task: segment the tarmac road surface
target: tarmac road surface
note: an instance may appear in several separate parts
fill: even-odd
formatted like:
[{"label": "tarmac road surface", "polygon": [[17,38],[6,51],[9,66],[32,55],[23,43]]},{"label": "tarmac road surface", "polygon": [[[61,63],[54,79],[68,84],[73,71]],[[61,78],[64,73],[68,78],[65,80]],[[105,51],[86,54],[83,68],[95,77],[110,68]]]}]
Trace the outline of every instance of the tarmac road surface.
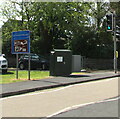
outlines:
[{"label": "tarmac road surface", "polygon": [[95,103],[91,103],[87,105],[79,107],[74,107],[73,109],[69,110],[65,110],[62,112],[53,116],[54,117],[120,117],[120,109],[119,111],[118,107],[120,103],[120,97],[115,97],[115,98],[102,101]]},{"label": "tarmac road surface", "polygon": [[0,99],[0,100],[2,104],[2,117],[49,117],[54,114],[61,111],[62,110],[73,107],[73,106],[82,104],[85,105],[85,104],[95,102],[114,97],[118,96],[118,77],[114,78],[102,80],[91,82],[80,84],[79,84],[68,86],[64,88],[60,88],[48,91],[37,92],[29,94],[22,95],[4,98]]}]

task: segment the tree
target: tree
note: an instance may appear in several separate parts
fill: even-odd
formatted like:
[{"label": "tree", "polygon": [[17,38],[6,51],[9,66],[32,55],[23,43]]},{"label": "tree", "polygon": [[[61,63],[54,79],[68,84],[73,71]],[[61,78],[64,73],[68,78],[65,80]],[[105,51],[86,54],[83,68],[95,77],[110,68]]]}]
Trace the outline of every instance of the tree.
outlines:
[{"label": "tree", "polygon": [[[19,2],[14,2],[11,0],[9,4],[5,5],[7,6],[3,9],[3,15],[7,17],[10,20],[4,24],[3,29],[3,34],[4,42],[3,49],[5,49],[6,41],[10,44],[11,40],[11,35],[10,35],[12,31],[21,30],[30,30],[31,32],[31,52],[44,55],[49,54],[52,49],[62,48],[71,49],[73,52],[73,54],[80,54],[89,57],[103,57],[103,55],[99,55],[104,51],[104,47],[102,46],[108,47],[104,53],[105,56],[109,50],[109,46],[111,45],[111,37],[109,34],[109,38],[106,37],[107,32],[106,34],[104,23],[105,25],[105,19],[104,17],[106,12],[107,6],[108,8],[107,4],[100,3],[94,4],[96,3],[82,2],[56,2],[58,3],[50,2],[23,2],[25,3]],[[10,53],[10,46],[7,52]],[[11,12],[11,10],[13,14],[10,16]],[[110,39],[109,44],[107,40]],[[11,6],[15,6],[12,9]],[[99,49],[102,48],[102,50]]]},{"label": "tree", "polygon": [[[32,39],[34,39],[35,40],[31,40],[32,47],[32,51],[41,51],[41,50],[43,51],[38,53],[40,53],[46,54],[44,53],[49,53],[51,49],[56,48],[71,48],[70,43],[73,35],[73,31],[78,29],[80,25],[83,27],[84,27],[84,25],[88,24],[88,18],[87,14],[88,8],[87,9],[88,4],[78,3],[33,3],[34,2],[26,3],[21,3],[10,1],[12,4],[11,3],[9,7],[7,7],[3,10],[3,14],[8,17],[9,17],[9,20],[13,17],[14,20],[17,15],[20,19],[21,26],[18,25],[17,30],[22,30],[27,29],[31,30],[32,34]],[[13,16],[9,16],[10,12],[11,5],[13,5],[14,10],[12,10],[13,14]],[[10,31],[14,31],[15,26],[14,28]],[[38,47],[36,44],[36,43],[40,45]],[[18,9],[19,7],[20,9],[20,10]]]}]

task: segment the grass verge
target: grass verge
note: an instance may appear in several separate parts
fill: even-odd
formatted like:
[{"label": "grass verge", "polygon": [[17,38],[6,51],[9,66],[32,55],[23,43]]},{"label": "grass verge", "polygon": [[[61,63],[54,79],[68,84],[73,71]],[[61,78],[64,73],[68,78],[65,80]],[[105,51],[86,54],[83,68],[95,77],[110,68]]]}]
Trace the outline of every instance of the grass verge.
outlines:
[{"label": "grass verge", "polygon": [[[24,81],[28,80],[28,71],[19,71],[18,74],[18,79],[16,79],[16,71],[9,71],[5,74],[0,75],[1,79],[0,77],[0,84],[11,83]],[[31,71],[30,74],[31,74],[30,78],[31,76],[31,80],[36,80],[46,78],[50,77],[49,76],[49,71]]]}]

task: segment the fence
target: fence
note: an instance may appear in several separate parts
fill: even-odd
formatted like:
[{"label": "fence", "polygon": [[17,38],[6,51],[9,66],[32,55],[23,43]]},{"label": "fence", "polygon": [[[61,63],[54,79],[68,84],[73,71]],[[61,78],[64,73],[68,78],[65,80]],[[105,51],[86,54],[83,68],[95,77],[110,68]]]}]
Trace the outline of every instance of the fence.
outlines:
[{"label": "fence", "polygon": [[[81,69],[88,69],[86,68],[93,69],[98,69],[105,70],[112,69],[113,71],[113,59],[95,59],[87,58],[83,58],[82,61],[83,59],[81,66],[80,65]],[[9,57],[7,58],[9,66],[10,67],[16,67],[16,58],[14,57]],[[120,69],[120,59],[118,59],[118,69]],[[82,58],[78,58],[80,59]]]},{"label": "fence", "polygon": [[[109,69],[113,69],[114,67],[113,63],[114,63],[113,59],[95,59],[85,58],[84,61],[84,68],[97,69],[105,70]],[[117,63],[118,65],[118,69],[120,69],[120,59],[119,58]]]}]

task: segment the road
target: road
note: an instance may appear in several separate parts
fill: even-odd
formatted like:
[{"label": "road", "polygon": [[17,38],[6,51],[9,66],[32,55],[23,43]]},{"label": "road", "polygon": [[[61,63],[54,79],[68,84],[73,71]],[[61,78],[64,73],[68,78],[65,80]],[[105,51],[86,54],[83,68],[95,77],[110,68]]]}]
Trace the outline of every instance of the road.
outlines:
[{"label": "road", "polygon": [[2,104],[2,117],[49,117],[62,111],[67,109],[71,109],[76,106],[81,105],[85,105],[91,103],[97,102],[106,99],[118,96],[118,78],[114,78],[110,79],[100,80],[98,81],[80,84],[73,85],[65,87],[47,91],[37,92],[29,94],[22,95],[4,98],[0,100]]},{"label": "road", "polygon": [[[116,97],[111,99],[101,101],[96,103],[91,103],[87,105],[83,106],[80,105],[78,108],[78,106],[73,108],[74,109],[69,110],[65,110],[62,112],[53,116],[54,117],[118,117],[118,114],[120,114],[119,110],[120,111],[119,109],[118,111],[118,105],[120,102],[120,97]],[[120,115],[119,116],[120,118]]]}]

